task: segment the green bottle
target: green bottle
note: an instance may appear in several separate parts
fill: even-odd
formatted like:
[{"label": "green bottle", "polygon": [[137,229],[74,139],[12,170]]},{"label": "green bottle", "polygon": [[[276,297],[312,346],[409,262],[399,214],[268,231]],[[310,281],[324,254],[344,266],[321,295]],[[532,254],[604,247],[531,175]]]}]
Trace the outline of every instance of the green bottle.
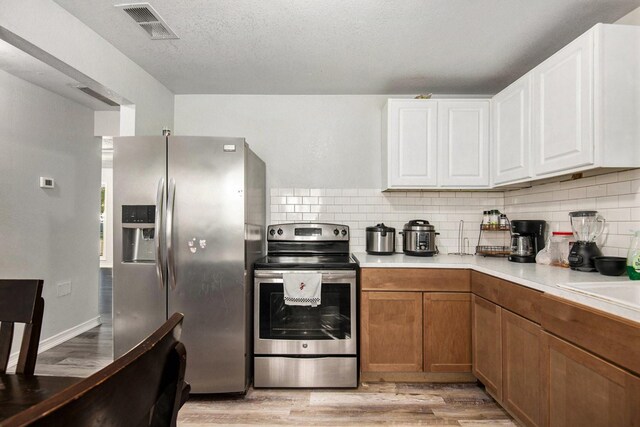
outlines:
[{"label": "green bottle", "polygon": [[628,252],[627,261],[627,272],[630,279],[635,280],[640,280],[640,230],[634,232],[635,233],[631,244]]}]

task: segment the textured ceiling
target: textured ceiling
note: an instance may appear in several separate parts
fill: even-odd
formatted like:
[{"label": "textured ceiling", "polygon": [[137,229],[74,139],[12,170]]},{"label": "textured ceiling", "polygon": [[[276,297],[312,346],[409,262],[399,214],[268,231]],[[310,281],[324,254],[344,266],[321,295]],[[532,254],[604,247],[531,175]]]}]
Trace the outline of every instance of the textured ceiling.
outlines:
[{"label": "textured ceiling", "polygon": [[640,6],[640,0],[149,0],[152,5],[179,36],[180,40],[152,41],[122,10],[112,7],[123,0],[54,0],[102,36],[177,94],[411,94],[429,92],[439,93],[494,94],[557,50],[598,22],[611,23]]}]

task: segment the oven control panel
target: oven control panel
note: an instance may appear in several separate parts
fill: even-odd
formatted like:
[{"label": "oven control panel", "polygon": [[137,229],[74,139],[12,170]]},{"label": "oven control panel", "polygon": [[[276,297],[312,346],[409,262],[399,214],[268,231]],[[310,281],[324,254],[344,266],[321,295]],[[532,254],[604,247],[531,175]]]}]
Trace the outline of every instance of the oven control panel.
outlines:
[{"label": "oven control panel", "polygon": [[269,225],[267,229],[267,241],[349,241],[349,227],[341,224],[315,223],[288,223],[286,224]]}]

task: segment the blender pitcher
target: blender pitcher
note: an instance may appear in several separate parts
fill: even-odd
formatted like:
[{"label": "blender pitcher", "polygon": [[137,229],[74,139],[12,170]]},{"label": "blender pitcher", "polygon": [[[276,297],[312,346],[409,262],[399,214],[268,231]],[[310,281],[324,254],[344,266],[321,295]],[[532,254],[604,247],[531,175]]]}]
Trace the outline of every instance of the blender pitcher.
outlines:
[{"label": "blender pitcher", "polygon": [[601,235],[604,230],[606,222],[604,218],[595,211],[576,211],[569,213],[572,230],[575,236],[577,241],[588,242],[593,242]]}]

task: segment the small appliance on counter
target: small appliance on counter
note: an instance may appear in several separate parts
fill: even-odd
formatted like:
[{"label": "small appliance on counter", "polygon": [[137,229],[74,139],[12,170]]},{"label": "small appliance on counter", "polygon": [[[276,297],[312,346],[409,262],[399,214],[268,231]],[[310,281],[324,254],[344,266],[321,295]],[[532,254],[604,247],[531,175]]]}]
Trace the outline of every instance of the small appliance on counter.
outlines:
[{"label": "small appliance on counter", "polygon": [[508,257],[508,261],[524,263],[534,263],[537,253],[545,247],[544,238],[546,222],[542,220],[513,220],[511,223],[511,252]]},{"label": "small appliance on counter", "polygon": [[395,228],[385,226],[383,222],[375,226],[367,227],[366,230],[366,252],[375,255],[390,255],[394,253],[395,249]]},{"label": "small appliance on counter", "polygon": [[604,231],[606,220],[596,211],[585,211],[570,212],[569,215],[572,229],[576,239],[570,250],[568,259],[570,268],[574,270],[586,272],[595,272],[596,270],[593,258],[603,255],[595,241]]},{"label": "small appliance on counter", "polygon": [[403,252],[408,255],[417,256],[423,256],[428,257],[437,254],[437,248],[435,242],[435,236],[439,234],[435,232],[435,227],[425,220],[412,220],[405,224],[401,233],[403,236]]}]

